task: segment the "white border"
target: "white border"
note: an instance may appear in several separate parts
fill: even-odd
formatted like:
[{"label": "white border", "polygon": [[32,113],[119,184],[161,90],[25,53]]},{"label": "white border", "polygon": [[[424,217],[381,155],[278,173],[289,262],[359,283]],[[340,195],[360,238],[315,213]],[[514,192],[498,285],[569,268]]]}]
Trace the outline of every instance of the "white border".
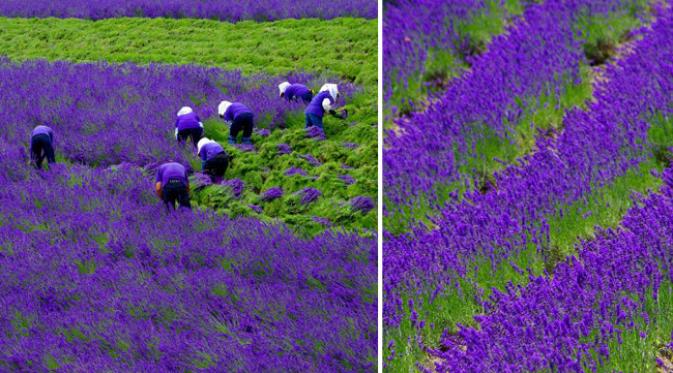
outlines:
[{"label": "white border", "polygon": [[377,272],[378,294],[377,330],[378,372],[383,372],[383,278],[383,166],[383,84],[383,19],[383,1],[379,0],[378,3],[378,235],[378,259]]}]

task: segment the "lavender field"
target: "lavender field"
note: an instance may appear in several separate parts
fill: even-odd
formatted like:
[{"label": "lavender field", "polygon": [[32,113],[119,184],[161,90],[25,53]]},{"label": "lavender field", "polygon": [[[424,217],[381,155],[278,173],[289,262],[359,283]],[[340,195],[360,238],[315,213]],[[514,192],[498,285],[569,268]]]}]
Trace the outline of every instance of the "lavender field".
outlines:
[{"label": "lavender field", "polygon": [[[669,219],[671,200],[671,147],[673,143],[673,11],[664,4],[625,1],[607,2],[588,0],[523,4],[521,15],[509,18],[504,33],[496,34],[484,49],[465,61],[470,66],[442,83],[445,88],[427,96],[425,104],[409,113],[394,113],[393,126],[385,138],[384,175],[388,188],[384,190],[384,370],[398,371],[482,372],[487,371],[606,371],[669,371],[672,366],[671,252]],[[446,16],[459,23],[472,13],[460,12]]]},{"label": "lavender field", "polygon": [[[339,60],[339,51],[312,38],[314,34],[334,32],[346,24],[354,36],[375,34],[376,23],[358,19],[252,22],[286,18],[376,17],[376,2],[289,3],[163,2],[9,2],[0,4],[3,25],[12,32],[0,33],[0,45],[15,45],[24,56],[0,50],[0,116],[4,119],[0,136],[0,350],[0,372],[143,372],[147,371],[288,372],[368,372],[376,370],[377,313],[376,154],[375,56],[367,57],[377,42],[344,35],[338,47],[349,48],[348,60]],[[336,103],[350,111],[349,120],[325,119],[325,131],[304,128],[304,105],[279,98],[278,84],[287,80],[318,88],[327,82],[338,83],[341,95]],[[174,132],[177,110],[190,105],[202,120],[206,137],[219,141],[233,158],[223,180],[215,182],[202,171],[202,161],[190,145],[177,144]],[[180,162],[188,169],[192,210],[169,211],[154,193],[156,169],[166,161]],[[255,125],[251,145],[227,145],[229,130],[216,111],[222,99],[245,103],[254,113]],[[37,171],[30,163],[31,130],[39,124],[53,128],[57,163]],[[300,31],[310,36],[292,42],[299,52],[286,54],[285,40],[261,39],[222,48],[202,36],[261,34],[269,27],[291,40]],[[184,54],[177,59],[166,37],[153,39],[157,25],[176,28],[193,38],[182,43]],[[80,27],[94,28],[111,48],[87,45],[72,31]],[[42,20],[12,17],[132,18],[96,22],[57,18]],[[242,23],[193,20],[148,20],[155,17],[205,18]],[[256,58],[260,51],[276,51],[265,60]],[[40,52],[45,41],[53,54]],[[56,48],[55,41],[70,47]]]},{"label": "lavender field", "polygon": [[339,17],[359,17],[373,19],[377,17],[377,2],[370,0],[346,1],[342,0],[332,1],[309,1],[305,0],[289,2],[275,0],[253,1],[248,0],[244,1],[157,0],[133,0],[129,1],[113,0],[92,1],[82,0],[71,1],[67,0],[5,0],[0,5],[0,15],[7,17],[46,17],[99,19],[123,17],[174,18],[194,18],[213,19],[232,22],[250,20],[259,22],[290,18],[310,18],[331,19]]}]

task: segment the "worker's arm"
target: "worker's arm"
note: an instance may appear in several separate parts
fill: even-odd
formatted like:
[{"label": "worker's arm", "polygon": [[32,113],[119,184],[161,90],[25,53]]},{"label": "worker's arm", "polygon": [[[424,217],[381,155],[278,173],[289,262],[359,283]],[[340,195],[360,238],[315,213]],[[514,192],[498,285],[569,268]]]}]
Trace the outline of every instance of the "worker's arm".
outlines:
[{"label": "worker's arm", "polygon": [[328,98],[325,98],[322,102],[322,106],[324,110],[331,113],[333,110],[335,105],[334,105],[333,101]]},{"label": "worker's arm", "polygon": [[156,182],[155,186],[155,190],[157,195],[161,200],[162,196],[162,184],[159,180],[159,182]]}]

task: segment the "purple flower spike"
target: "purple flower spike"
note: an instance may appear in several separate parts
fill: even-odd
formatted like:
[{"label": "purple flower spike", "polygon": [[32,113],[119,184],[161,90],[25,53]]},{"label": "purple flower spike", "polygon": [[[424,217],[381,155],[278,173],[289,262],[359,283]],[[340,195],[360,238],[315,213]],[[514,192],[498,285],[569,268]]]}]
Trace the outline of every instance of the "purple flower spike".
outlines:
[{"label": "purple flower spike", "polygon": [[290,154],[292,151],[291,147],[287,144],[283,143],[277,145],[278,154]]},{"label": "purple flower spike", "polygon": [[313,202],[318,199],[321,195],[321,192],[317,189],[309,187],[304,189],[300,192],[301,196],[302,194],[301,203],[305,205]]},{"label": "purple flower spike", "polygon": [[312,138],[318,140],[325,140],[326,138],[324,131],[320,128],[316,126],[312,126],[306,129],[306,133],[307,137]]},{"label": "purple flower spike", "polygon": [[245,183],[241,180],[237,178],[233,179],[222,181],[222,185],[225,185],[230,187],[233,195],[238,198],[242,194],[245,187]]},{"label": "purple flower spike", "polygon": [[307,172],[302,169],[297,167],[291,167],[285,171],[284,175],[286,176],[299,175],[303,176],[307,176]]},{"label": "purple flower spike", "polygon": [[279,198],[283,196],[283,191],[281,187],[272,187],[264,192],[262,196],[262,200],[266,202],[274,200]]},{"label": "purple flower spike", "polygon": [[374,204],[371,198],[364,196],[357,196],[350,201],[353,210],[362,212],[364,215],[374,208]]}]

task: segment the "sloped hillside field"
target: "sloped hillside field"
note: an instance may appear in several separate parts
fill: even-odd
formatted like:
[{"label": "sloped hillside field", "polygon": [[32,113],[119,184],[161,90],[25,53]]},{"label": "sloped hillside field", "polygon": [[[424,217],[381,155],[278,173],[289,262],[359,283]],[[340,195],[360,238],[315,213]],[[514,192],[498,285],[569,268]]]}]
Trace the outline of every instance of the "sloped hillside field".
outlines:
[{"label": "sloped hillside field", "polygon": [[[384,341],[387,371],[491,372],[671,371],[671,278],[670,209],[673,85],[671,72],[673,11],[666,3],[584,1],[525,3],[520,16],[508,17],[504,32],[493,37],[483,50],[466,60],[471,66],[445,81],[447,88],[427,97],[426,107],[394,118],[386,140],[384,160],[386,228],[384,235]],[[448,18],[460,23],[484,10],[477,7],[474,13],[449,14]],[[411,163],[403,154],[419,154]]]},{"label": "sloped hillside field", "polygon": [[[347,24],[361,35],[376,35],[376,22],[357,19],[316,20],[226,24],[217,21],[148,19],[142,17],[201,16],[236,21],[226,13],[197,8],[186,1],[134,13],[112,1],[102,10],[73,2],[66,9],[74,14],[59,13],[57,2],[31,3],[31,14],[15,14],[0,5],[0,13],[7,16],[69,16],[104,18],[124,15],[138,17],[102,21],[1,18],[7,33],[0,33],[0,44],[23,46],[0,57],[0,116],[5,118],[0,136],[0,343],[0,371],[307,371],[374,371],[376,363],[376,256],[376,57],[368,52],[377,42],[346,35],[339,47],[350,49],[346,58],[310,37],[295,40],[299,53],[284,55],[269,37],[220,50],[221,44],[203,42],[206,27],[241,36],[255,29],[273,29],[290,39],[304,27],[306,35],[335,32]],[[233,158],[222,182],[214,183],[201,172],[201,162],[191,145],[179,146],[174,138],[175,112],[187,104],[203,119],[206,137],[219,141]],[[352,114],[345,120],[326,118],[324,132],[304,129],[304,106],[280,99],[277,85],[285,80],[300,82],[316,89],[328,81],[340,84],[340,104]],[[186,165],[189,171],[193,211],[168,212],[153,192],[156,167],[170,159]],[[217,104],[223,99],[245,103],[256,114],[252,146],[227,145],[228,128],[217,114]],[[41,123],[53,127],[57,163],[36,171],[29,163],[30,130]],[[162,40],[153,40],[150,33],[140,32],[120,50],[113,36],[127,29],[145,29],[177,22],[181,33],[192,35],[179,56]],[[112,45],[88,44],[74,32],[76,23],[98,28]],[[272,3],[256,4],[271,13],[262,19],[312,15],[274,8]],[[348,9],[323,13],[319,6],[314,17],[331,18],[349,14]],[[256,59],[253,50],[275,50],[279,58]],[[309,47],[334,64],[327,65],[306,51]],[[246,13],[232,17],[255,18]]]}]

